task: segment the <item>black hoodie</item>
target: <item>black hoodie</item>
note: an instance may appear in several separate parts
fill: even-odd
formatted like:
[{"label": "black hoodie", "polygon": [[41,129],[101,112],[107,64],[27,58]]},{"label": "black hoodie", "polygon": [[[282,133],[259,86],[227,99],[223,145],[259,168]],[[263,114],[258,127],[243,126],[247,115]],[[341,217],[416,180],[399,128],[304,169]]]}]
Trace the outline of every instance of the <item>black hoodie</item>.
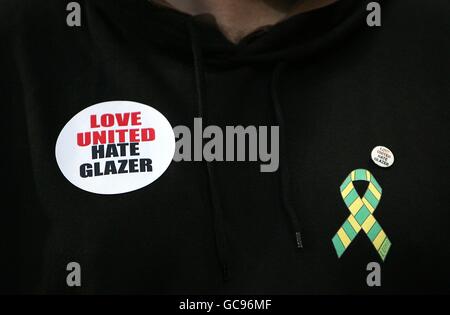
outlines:
[{"label": "black hoodie", "polygon": [[[69,27],[66,23],[68,1],[4,0],[0,3],[1,67],[0,94],[3,106],[3,137],[4,191],[2,213],[11,230],[5,239],[8,264],[3,270],[11,279],[8,291],[48,293],[254,293],[450,293],[450,280],[449,149],[450,1],[382,0],[382,27],[369,27],[366,22],[368,0],[342,0],[321,9],[291,17],[277,25],[251,34],[234,46],[216,28],[199,17],[193,17],[140,0],[81,0],[82,27]],[[55,158],[55,145],[62,129],[76,115],[93,104],[119,100],[148,104],[165,116],[172,126],[183,125],[193,127],[194,117],[203,117],[203,125],[232,126],[280,126],[280,166],[276,172],[260,173],[260,162],[173,162],[159,179],[141,189],[119,194],[95,194],[78,188],[64,177]],[[381,200],[371,210],[379,230],[366,233],[353,225],[351,210],[342,192],[353,179],[361,198],[365,188],[357,184],[363,175],[377,189],[371,194]],[[371,149],[380,145],[390,148],[396,159],[390,168],[379,167],[371,160]],[[68,262],[78,262],[82,269],[82,287],[67,287]],[[370,287],[366,281],[370,261],[381,265],[381,287]],[[341,225],[352,242],[342,235]]]}]

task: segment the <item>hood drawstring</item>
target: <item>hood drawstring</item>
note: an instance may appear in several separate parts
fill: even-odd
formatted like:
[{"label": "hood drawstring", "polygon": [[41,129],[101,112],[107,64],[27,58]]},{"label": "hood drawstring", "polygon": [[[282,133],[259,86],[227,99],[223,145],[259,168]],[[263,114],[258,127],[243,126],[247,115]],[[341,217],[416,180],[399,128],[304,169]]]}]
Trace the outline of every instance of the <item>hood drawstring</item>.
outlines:
[{"label": "hood drawstring", "polygon": [[[217,189],[214,171],[211,162],[206,161],[206,165],[208,180],[209,190],[213,211],[215,242],[219,264],[220,264],[222,269],[223,279],[227,282],[229,275],[227,253],[227,245],[223,219],[223,211]],[[191,18],[188,23],[189,34],[191,41],[191,48],[193,57],[195,72],[196,95],[197,111],[198,117],[203,119],[206,121],[204,110],[207,104],[205,89],[206,83],[205,73],[203,67],[203,59],[201,47],[200,47],[194,22]]]},{"label": "hood drawstring", "polygon": [[[290,184],[289,171],[287,157],[287,149],[285,131],[285,123],[278,92],[280,76],[285,66],[285,63],[278,63],[274,69],[270,86],[271,92],[272,103],[274,110],[276,122],[280,129],[280,181],[283,207],[288,216],[294,233],[297,248],[303,248],[302,236],[298,217],[290,201],[290,192],[289,188]],[[214,170],[211,162],[206,161],[209,190],[213,211],[215,242],[218,260],[222,268],[223,277],[225,281],[229,279],[229,275],[227,253],[227,243],[223,220],[223,211],[216,185]],[[195,72],[196,97],[197,113],[198,117],[206,121],[205,108],[207,104],[206,93],[206,81],[202,53],[193,19],[189,19],[188,25]]]},{"label": "hood drawstring", "polygon": [[278,92],[279,90],[279,86],[280,76],[285,66],[285,63],[278,63],[273,71],[271,85],[271,90],[272,104],[274,108],[276,122],[280,129],[280,181],[283,207],[287,214],[291,224],[295,237],[297,248],[303,248],[302,236],[298,217],[291,203],[290,196],[290,174],[288,164],[288,156],[285,131],[285,123]]}]

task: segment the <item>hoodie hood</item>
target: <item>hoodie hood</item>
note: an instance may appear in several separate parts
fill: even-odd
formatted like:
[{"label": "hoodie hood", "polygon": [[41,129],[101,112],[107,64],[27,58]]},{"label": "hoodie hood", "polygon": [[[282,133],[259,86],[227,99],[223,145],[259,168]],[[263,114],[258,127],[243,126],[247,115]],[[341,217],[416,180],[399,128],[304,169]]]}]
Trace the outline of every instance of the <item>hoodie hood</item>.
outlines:
[{"label": "hoodie hood", "polygon": [[[265,64],[271,69],[270,90],[270,101],[274,123],[280,128],[280,167],[279,171],[281,203],[284,211],[289,220],[295,246],[300,249],[304,247],[300,221],[297,210],[292,206],[290,187],[290,172],[286,159],[288,152],[285,133],[286,129],[283,105],[279,97],[280,81],[287,63],[302,60],[312,53],[316,53],[346,36],[362,22],[364,4],[357,0],[341,0],[319,9],[293,15],[273,26],[261,29],[245,37],[237,44],[231,43],[218,28],[210,15],[200,15],[194,16],[180,12],[169,7],[143,0],[116,1],[112,5],[109,0],[107,10],[104,1],[94,2],[100,12],[95,13],[104,17],[104,27],[114,26],[120,28],[121,39],[131,40],[145,51],[145,47],[159,45],[162,50],[173,52],[178,59],[182,59],[193,66],[193,76],[195,87],[194,108],[196,108],[196,117],[202,118],[204,122],[208,122],[207,114],[209,105],[207,97],[208,85],[205,72],[211,67],[227,68],[253,64]],[[221,266],[224,280],[229,278],[227,239],[222,202],[223,197],[218,188],[214,165],[210,162],[205,162],[205,168],[208,179],[209,198],[211,205],[218,262]],[[115,6],[112,11],[111,5]]]},{"label": "hoodie hood", "polygon": [[323,49],[346,36],[362,24],[365,18],[365,3],[357,0],[340,0],[322,8],[302,13],[295,14],[273,26],[268,26],[246,36],[237,44],[231,43],[216,26],[209,15],[202,15],[194,16],[180,12],[171,8],[152,3],[147,0],[116,1],[115,2],[101,0],[93,2],[95,6],[108,25],[115,21],[114,25],[120,29],[124,39],[133,40],[134,44],[141,46],[158,44],[162,49],[170,49],[181,58],[185,57],[191,50],[191,37],[188,24],[194,23],[198,36],[198,42],[206,62],[214,64],[271,62],[300,60],[311,53],[316,53],[319,49]]},{"label": "hoodie hood", "polygon": [[[275,124],[280,127],[280,168],[279,172],[282,206],[290,222],[293,237],[297,248],[303,248],[303,243],[300,220],[291,202],[290,183],[290,172],[286,159],[288,155],[285,134],[285,120],[283,114],[283,105],[280,100],[279,93],[280,80],[287,62],[301,60],[311,53],[315,53],[345,36],[362,20],[362,2],[355,0],[341,0],[320,9],[294,15],[273,26],[259,30],[245,37],[237,44],[231,43],[211,20],[211,15],[202,15],[194,16],[180,12],[169,7],[155,4],[145,0],[135,1],[115,2],[116,8],[123,16],[110,17],[114,19],[123,18],[127,21],[138,21],[143,24],[130,26],[129,23],[114,23],[122,28],[123,38],[134,38],[137,44],[144,45],[148,42],[157,41],[161,48],[178,52],[178,58],[185,59],[194,66],[195,100],[196,116],[208,121],[207,113],[208,103],[207,95],[208,85],[205,72],[208,66],[230,67],[258,63],[268,63],[272,70],[272,77],[270,81],[270,96]],[[205,162],[205,168],[207,173],[215,236],[217,255],[225,281],[229,278],[227,239],[220,193],[217,187],[215,171],[212,162]],[[135,14],[144,14],[149,16],[125,16],[131,12]],[[146,22],[151,22],[152,27],[147,26]]]}]

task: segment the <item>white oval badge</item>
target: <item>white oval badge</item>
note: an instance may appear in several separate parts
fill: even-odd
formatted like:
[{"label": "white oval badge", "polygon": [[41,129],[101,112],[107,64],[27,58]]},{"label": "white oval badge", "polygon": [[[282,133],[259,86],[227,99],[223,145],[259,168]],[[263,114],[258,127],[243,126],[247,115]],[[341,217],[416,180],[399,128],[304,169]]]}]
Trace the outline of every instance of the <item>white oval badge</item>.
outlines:
[{"label": "white oval badge", "polygon": [[372,150],[371,155],[373,162],[379,166],[385,168],[387,168],[393,165],[395,159],[393,154],[392,151],[387,148],[383,146],[377,146]]},{"label": "white oval badge", "polygon": [[56,143],[55,153],[58,166],[65,177],[74,185],[83,190],[93,193],[110,195],[130,192],[144,187],[150,184],[160,177],[169,166],[173,158],[175,150],[175,138],[173,130],[169,122],[160,112],[149,106],[131,101],[111,101],[97,104],[84,109],[72,118],[65,126],[60,133]]}]

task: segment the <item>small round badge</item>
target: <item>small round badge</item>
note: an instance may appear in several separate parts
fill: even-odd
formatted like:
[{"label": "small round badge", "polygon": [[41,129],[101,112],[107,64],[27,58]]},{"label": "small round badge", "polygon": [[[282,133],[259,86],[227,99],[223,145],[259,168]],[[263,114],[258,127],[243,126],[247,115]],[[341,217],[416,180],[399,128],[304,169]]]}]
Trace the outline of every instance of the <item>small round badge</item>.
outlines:
[{"label": "small round badge", "polygon": [[394,156],[391,150],[390,150],[386,147],[382,146],[378,146],[373,149],[371,153],[371,157],[374,163],[381,167],[386,168],[387,168],[393,165],[394,161]]}]

